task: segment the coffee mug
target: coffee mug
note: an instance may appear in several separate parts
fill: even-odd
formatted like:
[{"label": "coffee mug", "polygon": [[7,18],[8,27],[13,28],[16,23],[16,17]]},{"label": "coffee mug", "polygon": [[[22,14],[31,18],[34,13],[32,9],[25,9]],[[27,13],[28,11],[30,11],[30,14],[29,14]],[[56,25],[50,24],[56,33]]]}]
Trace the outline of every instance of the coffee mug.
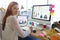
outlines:
[{"label": "coffee mug", "polygon": [[46,28],[46,24],[45,25],[44,23],[43,28]]}]

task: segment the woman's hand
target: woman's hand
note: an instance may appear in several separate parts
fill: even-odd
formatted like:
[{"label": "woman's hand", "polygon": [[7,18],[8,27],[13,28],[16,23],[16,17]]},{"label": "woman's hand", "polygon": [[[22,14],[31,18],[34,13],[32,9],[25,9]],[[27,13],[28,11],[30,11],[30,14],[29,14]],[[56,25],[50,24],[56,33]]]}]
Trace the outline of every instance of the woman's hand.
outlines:
[{"label": "woman's hand", "polygon": [[28,28],[31,30],[32,33],[33,27],[32,26]]}]

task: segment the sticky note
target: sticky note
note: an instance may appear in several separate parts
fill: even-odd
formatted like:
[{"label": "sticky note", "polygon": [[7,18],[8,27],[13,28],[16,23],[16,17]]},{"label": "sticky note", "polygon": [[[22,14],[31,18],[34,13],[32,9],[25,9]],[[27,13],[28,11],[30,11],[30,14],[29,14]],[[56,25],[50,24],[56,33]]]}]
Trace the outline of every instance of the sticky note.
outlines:
[{"label": "sticky note", "polygon": [[39,36],[46,36],[42,33],[40,33]]},{"label": "sticky note", "polygon": [[53,8],[56,6],[52,5],[49,7]]},{"label": "sticky note", "polygon": [[54,13],[54,10],[51,10],[50,13]]},{"label": "sticky note", "polygon": [[53,9],[51,8],[48,10],[51,11]]},{"label": "sticky note", "polygon": [[54,16],[54,13],[49,14],[52,16]]}]

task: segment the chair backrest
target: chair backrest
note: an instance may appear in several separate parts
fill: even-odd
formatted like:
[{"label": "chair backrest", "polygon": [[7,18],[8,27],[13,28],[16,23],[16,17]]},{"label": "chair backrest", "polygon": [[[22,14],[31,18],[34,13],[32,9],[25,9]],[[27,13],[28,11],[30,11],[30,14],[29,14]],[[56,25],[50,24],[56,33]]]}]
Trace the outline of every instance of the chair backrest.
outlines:
[{"label": "chair backrest", "polygon": [[0,24],[0,40],[1,40],[2,36],[2,24]]}]

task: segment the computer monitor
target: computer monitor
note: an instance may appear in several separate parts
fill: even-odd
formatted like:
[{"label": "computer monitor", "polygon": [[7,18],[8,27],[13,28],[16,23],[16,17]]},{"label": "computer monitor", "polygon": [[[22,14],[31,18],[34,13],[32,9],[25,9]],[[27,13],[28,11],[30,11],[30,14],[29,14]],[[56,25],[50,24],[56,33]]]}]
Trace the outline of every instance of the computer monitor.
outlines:
[{"label": "computer monitor", "polygon": [[34,5],[32,8],[32,18],[41,20],[50,21],[51,18],[50,13],[50,5]]},{"label": "computer monitor", "polygon": [[[29,20],[29,22],[33,21],[31,22],[36,22],[40,24],[39,28],[40,26],[41,28],[44,24],[49,25],[50,29],[51,27],[51,19],[50,10],[50,6],[52,5],[33,5],[32,10],[32,19]],[[37,27],[37,26],[36,25],[36,27]]]},{"label": "computer monitor", "polygon": [[18,16],[18,21],[20,26],[26,26],[28,21],[28,16],[26,15],[22,15]]}]

